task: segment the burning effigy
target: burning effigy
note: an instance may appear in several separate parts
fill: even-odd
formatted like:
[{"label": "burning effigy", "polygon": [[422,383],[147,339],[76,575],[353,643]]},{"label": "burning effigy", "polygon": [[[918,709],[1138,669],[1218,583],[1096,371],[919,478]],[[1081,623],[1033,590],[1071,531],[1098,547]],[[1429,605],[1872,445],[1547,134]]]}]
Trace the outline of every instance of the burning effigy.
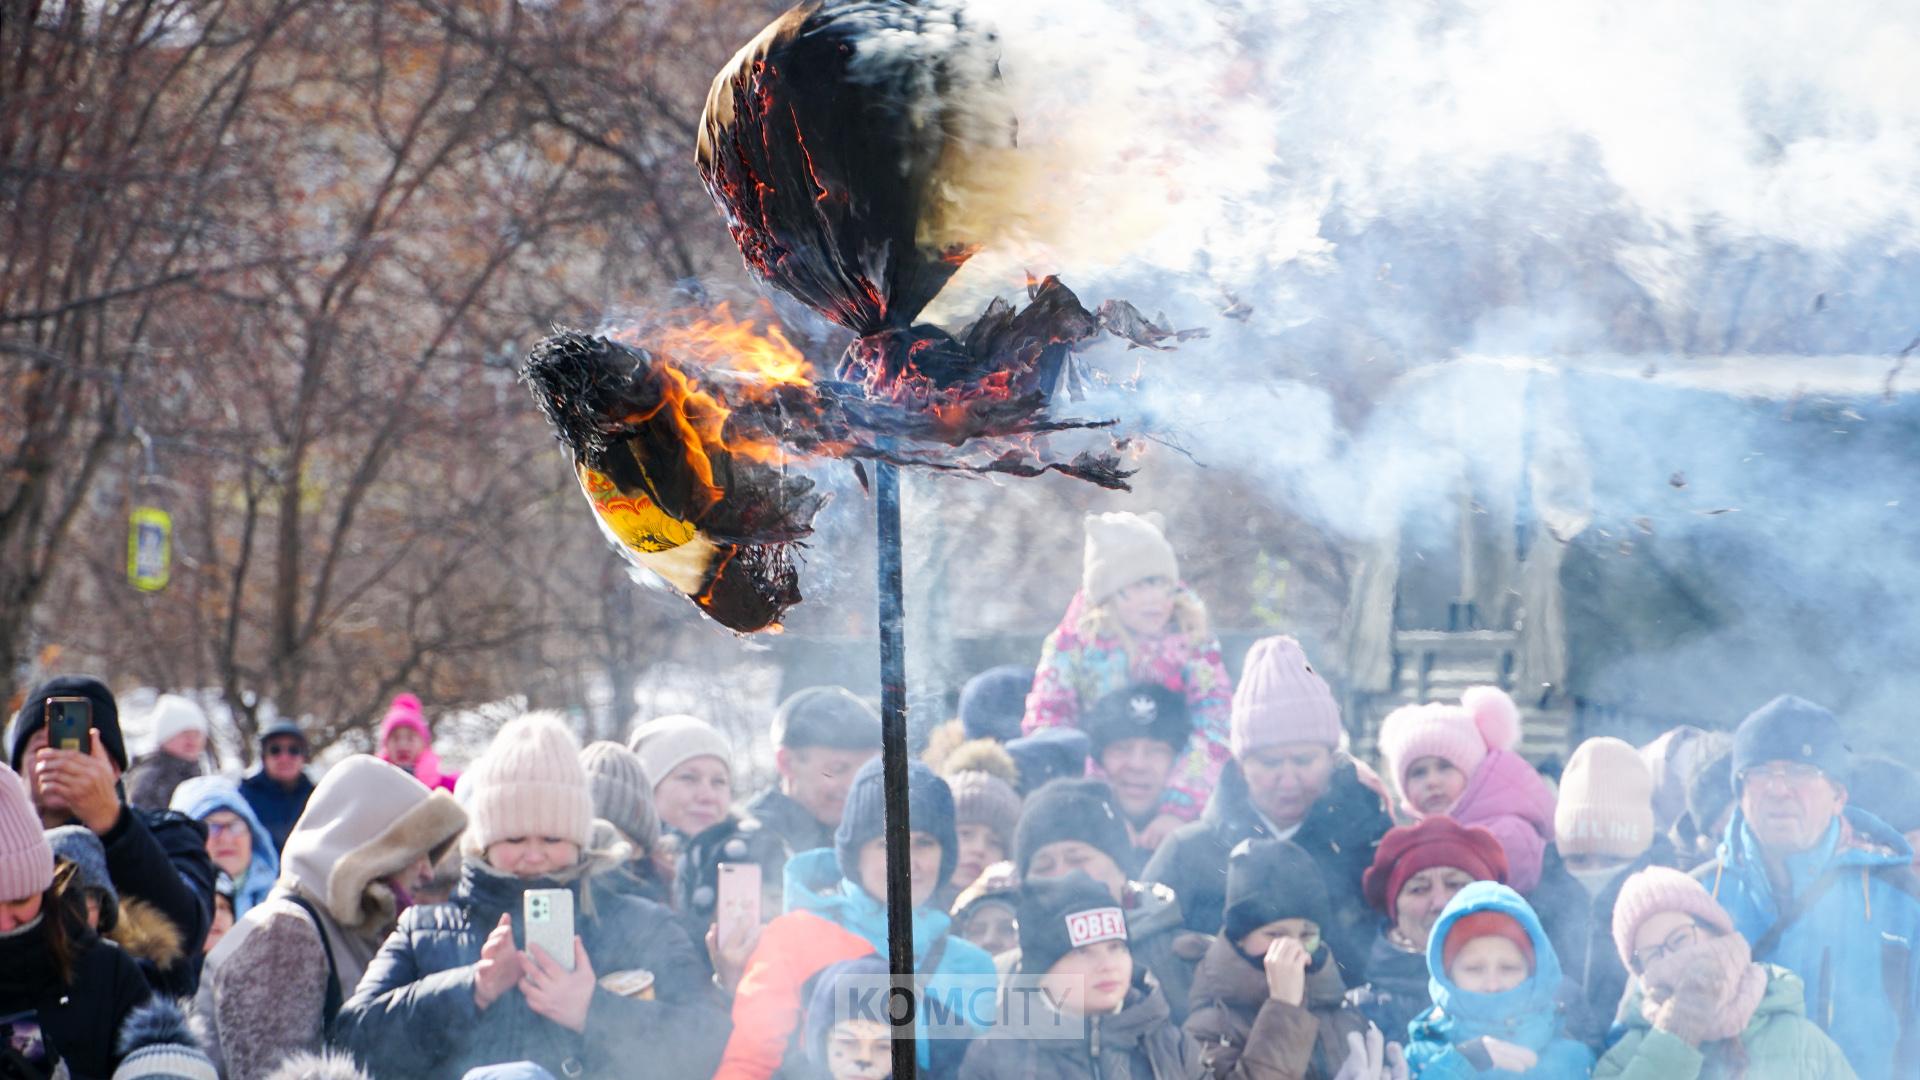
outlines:
[{"label": "burning effigy", "polygon": [[1107,428],[1108,421],[1057,417],[1050,410],[1057,389],[1075,379],[1075,351],[1108,333],[1153,350],[1198,333],[1170,330],[1121,300],[1090,310],[1055,277],[1028,281],[1024,308],[996,299],[969,325],[954,331],[916,320],[993,229],[978,209],[995,203],[983,195],[1017,152],[1015,117],[999,83],[992,34],[949,4],[877,0],[813,2],[789,10],[745,46],[713,81],[695,152],[699,170],[752,274],[856,335],[830,374],[822,373],[775,328],[740,332],[738,323],[666,324],[608,336],[561,332],[534,347],[522,375],[567,450],[600,525],[632,561],[655,572],[721,624],[743,634],[773,627],[800,597],[794,555],[826,500],[792,465],[799,460],[837,459],[948,471],[1029,476],[1055,472],[1114,489],[1127,486],[1120,439],[1060,460],[1041,437],[1050,433]]}]

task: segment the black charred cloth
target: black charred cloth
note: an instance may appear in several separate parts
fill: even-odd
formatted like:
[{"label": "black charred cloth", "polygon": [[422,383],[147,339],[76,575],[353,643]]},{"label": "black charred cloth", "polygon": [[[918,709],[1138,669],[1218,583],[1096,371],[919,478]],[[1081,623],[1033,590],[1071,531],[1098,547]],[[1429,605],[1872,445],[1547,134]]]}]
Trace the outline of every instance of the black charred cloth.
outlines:
[{"label": "black charred cloth", "polygon": [[1156,683],[1138,683],[1111,692],[1098,699],[1080,723],[1090,738],[1090,753],[1096,760],[1114,743],[1135,738],[1149,738],[1167,744],[1178,754],[1186,749],[1192,737],[1191,713],[1184,694]]}]

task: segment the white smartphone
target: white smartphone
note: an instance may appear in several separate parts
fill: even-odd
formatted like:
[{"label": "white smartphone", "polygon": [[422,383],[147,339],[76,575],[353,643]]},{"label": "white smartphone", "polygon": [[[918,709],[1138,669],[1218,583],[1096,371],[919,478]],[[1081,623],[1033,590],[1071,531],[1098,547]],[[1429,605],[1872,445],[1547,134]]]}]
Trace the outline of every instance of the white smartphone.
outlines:
[{"label": "white smartphone", "polygon": [[738,941],[761,923],[762,881],[761,867],[757,863],[745,862],[737,863],[719,863],[716,896],[716,919],[720,941]]},{"label": "white smartphone", "polygon": [[574,896],[568,889],[532,889],[523,894],[524,941],[527,947],[538,946],[567,971],[574,970]]}]

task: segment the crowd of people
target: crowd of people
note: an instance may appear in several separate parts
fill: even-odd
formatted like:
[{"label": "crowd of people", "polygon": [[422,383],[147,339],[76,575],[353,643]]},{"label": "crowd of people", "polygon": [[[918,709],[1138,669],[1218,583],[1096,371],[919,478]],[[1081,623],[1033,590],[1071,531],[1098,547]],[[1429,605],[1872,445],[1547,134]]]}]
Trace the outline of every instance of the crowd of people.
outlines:
[{"label": "crowd of people", "polygon": [[[1022,1035],[986,1019],[915,1014],[917,1072],[930,1077],[1092,1077],[1101,1080],[1396,1080],[1401,1077],[1884,1078],[1920,1076],[1919,778],[1901,762],[1851,753],[1861,736],[1820,705],[1783,695],[1717,733],[1680,727],[1642,748],[1604,735],[1581,743],[1552,781],[1520,754],[1523,712],[1497,687],[1395,710],[1381,725],[1377,761],[1356,756],[1336,696],[1292,638],[1259,640],[1231,680],[1201,600],[1181,583],[1175,551],[1149,516],[1090,517],[1082,586],[1033,667],[978,674],[909,770],[911,942],[929,1001],[956,987],[1038,988],[1022,1000],[1063,1036]],[[736,788],[741,762],[725,733],[693,715],[647,718],[621,743],[580,744],[562,717],[534,711],[509,721],[461,775],[442,767],[423,702],[401,694],[379,728],[379,753],[346,757],[315,778],[301,726],[281,721],[261,731],[254,771],[231,778],[209,768],[207,715],[186,696],[161,696],[150,717],[153,751],[130,761],[113,693],[100,680],[65,676],[35,688],[14,719],[0,789],[0,1077],[390,1078],[713,1077],[729,1080],[878,1080],[890,1075],[890,1027],[843,1009],[846,988],[886,979],[889,932],[880,716],[848,689],[819,686],[791,695],[769,719],[778,779],[764,792]],[[50,741],[49,700],[87,701],[92,735],[78,749]],[[565,893],[572,940],[537,939],[527,913]]]}]

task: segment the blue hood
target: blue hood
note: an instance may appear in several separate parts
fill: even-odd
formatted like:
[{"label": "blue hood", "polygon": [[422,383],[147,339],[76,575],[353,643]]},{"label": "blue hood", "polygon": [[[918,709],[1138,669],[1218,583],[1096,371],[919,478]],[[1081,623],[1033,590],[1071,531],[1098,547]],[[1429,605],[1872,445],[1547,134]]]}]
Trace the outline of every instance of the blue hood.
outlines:
[{"label": "blue hood", "polygon": [[[822,848],[796,854],[787,861],[783,877],[785,911],[808,911],[862,936],[883,956],[888,952],[885,902],[869,896],[859,885],[843,878],[834,849]],[[946,935],[952,922],[949,915],[934,908],[920,906],[912,911],[916,960],[922,957],[931,943]]]},{"label": "blue hood", "polygon": [[[1427,951],[1434,1019],[1431,1026],[1444,1029],[1445,1041],[1456,1044],[1489,1035],[1540,1053],[1558,1036],[1557,995],[1563,976],[1561,964],[1532,907],[1517,893],[1504,885],[1485,881],[1472,883],[1453,897],[1432,930]],[[1445,941],[1454,924],[1465,915],[1485,911],[1498,912],[1513,917],[1532,939],[1535,957],[1535,973],[1519,987],[1499,994],[1472,993],[1458,988],[1446,975],[1443,959]]]},{"label": "blue hood", "polygon": [[171,809],[199,821],[220,810],[230,811],[240,817],[249,830],[252,843],[252,861],[244,880],[234,882],[235,919],[240,918],[252,907],[266,898],[278,877],[279,858],[272,838],[232,779],[216,775],[190,778],[176,788],[170,803]]}]

